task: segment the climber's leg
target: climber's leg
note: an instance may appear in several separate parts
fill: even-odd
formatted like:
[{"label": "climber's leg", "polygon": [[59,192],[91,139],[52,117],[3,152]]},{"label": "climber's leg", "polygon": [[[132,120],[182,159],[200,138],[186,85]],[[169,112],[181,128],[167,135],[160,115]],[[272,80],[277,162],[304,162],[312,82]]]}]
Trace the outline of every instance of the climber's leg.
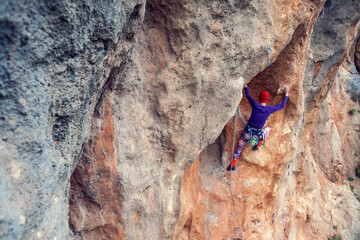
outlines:
[{"label": "climber's leg", "polygon": [[[266,127],[265,129],[264,127],[264,139],[266,139],[270,133],[271,132],[271,128],[270,127]],[[257,150],[258,150],[261,145],[263,144],[263,140],[262,140],[258,142],[257,146],[253,146],[255,147],[252,149]]]},{"label": "climber's leg", "polygon": [[271,132],[271,128],[270,127],[266,127],[265,129],[264,127],[264,138],[266,139],[270,133]]},{"label": "climber's leg", "polygon": [[[235,152],[233,158],[232,162],[227,168],[228,171],[233,170],[235,170],[235,167],[238,160],[240,154],[242,150],[246,143],[242,138],[242,136],[239,141],[239,143]],[[246,132],[245,134],[247,134]]]},{"label": "climber's leg", "polygon": [[[246,144],[246,142],[241,138],[240,137],[239,143],[233,157],[232,166],[236,166],[236,164],[238,160],[240,154],[243,149],[243,148]],[[248,135],[247,132],[246,134]]]},{"label": "climber's leg", "polygon": [[249,134],[247,130],[247,128],[245,128],[242,133],[236,150],[233,157],[232,163],[233,164],[229,165],[228,169],[229,171],[231,167],[232,170],[235,170],[235,167],[238,160],[240,154],[243,149],[243,148],[247,142],[248,142],[250,138]]}]

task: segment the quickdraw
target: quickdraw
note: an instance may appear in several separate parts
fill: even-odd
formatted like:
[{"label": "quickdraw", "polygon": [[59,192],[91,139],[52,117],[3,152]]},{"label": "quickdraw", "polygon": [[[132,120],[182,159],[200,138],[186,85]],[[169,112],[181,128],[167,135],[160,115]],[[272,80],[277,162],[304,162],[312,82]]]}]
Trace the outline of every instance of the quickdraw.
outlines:
[{"label": "quickdraw", "polygon": [[305,118],[305,112],[303,112],[302,124],[304,124]]},{"label": "quickdraw", "polygon": [[290,176],[290,164],[288,164],[288,176]]},{"label": "quickdraw", "polygon": [[230,183],[227,181],[225,173],[222,173],[222,177],[223,177],[226,183],[229,187],[231,187],[231,183]]},{"label": "quickdraw", "polygon": [[243,239],[243,237],[240,230],[239,229],[237,225],[235,228],[240,238]]},{"label": "quickdraw", "polygon": [[293,3],[293,4],[291,8],[293,10],[295,10],[297,5],[298,5],[299,0],[294,0]]},{"label": "quickdraw", "polygon": [[270,65],[270,55],[271,49],[271,45],[269,42],[268,49],[268,57],[267,61],[268,59],[267,64],[269,68]]}]

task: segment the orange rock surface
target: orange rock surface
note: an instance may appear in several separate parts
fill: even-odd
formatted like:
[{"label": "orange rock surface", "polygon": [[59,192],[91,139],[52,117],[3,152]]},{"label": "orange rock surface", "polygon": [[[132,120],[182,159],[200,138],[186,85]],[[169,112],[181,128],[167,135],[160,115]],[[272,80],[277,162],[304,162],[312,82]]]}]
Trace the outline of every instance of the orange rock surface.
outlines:
[{"label": "orange rock surface", "polygon": [[123,239],[125,235],[125,231],[122,216],[124,198],[122,194],[122,186],[116,168],[116,161],[114,147],[116,143],[114,136],[114,128],[112,111],[112,107],[107,97],[99,110],[99,115],[93,118],[92,135],[88,143],[84,148],[82,157],[80,162],[72,175],[69,202],[69,223],[76,237],[83,239]]},{"label": "orange rock surface", "polygon": [[[144,8],[144,20],[130,55],[113,77],[93,119],[90,139],[83,149],[81,160],[72,176],[70,203],[70,225],[75,235],[89,239],[104,237],[112,239],[228,239],[297,239],[326,239],[339,235],[346,239],[354,238],[359,231],[359,203],[355,196],[359,183],[354,181],[355,193],[350,191],[347,181],[357,163],[351,159],[354,153],[348,146],[356,147],[359,143],[353,127],[358,118],[350,115],[342,109],[357,106],[340,82],[349,77],[357,51],[355,45],[358,30],[349,28],[341,49],[331,48],[323,53],[313,36],[314,26],[323,5],[322,1],[286,1],[244,2],[239,3],[175,1],[163,2],[152,0]],[[290,95],[285,108],[271,115],[266,125],[272,128],[264,149],[253,151],[248,146],[244,149],[236,171],[230,175],[224,171],[232,157],[235,131],[235,147],[251,111],[250,107],[242,92],[245,82],[255,100],[263,89],[270,93],[270,105],[279,104],[283,98],[282,88],[289,85]],[[232,117],[238,105],[241,113],[237,118]]]}]

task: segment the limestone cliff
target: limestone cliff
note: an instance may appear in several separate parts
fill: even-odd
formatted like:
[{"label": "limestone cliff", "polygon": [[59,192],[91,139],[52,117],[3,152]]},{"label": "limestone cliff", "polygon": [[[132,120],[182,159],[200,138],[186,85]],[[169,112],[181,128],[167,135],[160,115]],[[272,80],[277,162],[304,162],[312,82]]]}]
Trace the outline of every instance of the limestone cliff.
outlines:
[{"label": "limestone cliff", "polygon": [[[102,1],[95,0],[43,1],[4,0],[0,7],[0,112],[1,137],[0,142],[0,239],[238,239],[237,224],[244,239],[326,239],[339,236],[343,239],[360,239],[360,185],[354,171],[360,163],[359,116],[360,76],[360,2],[353,0],[343,2],[339,0],[205,1],[172,0]],[[270,106],[282,101],[281,89],[286,85],[290,87],[289,101],[284,109],[270,116],[267,123],[272,129],[265,148],[255,152],[248,148],[244,150],[236,171],[231,176],[232,200],[223,173],[232,156],[233,145],[250,115],[250,107],[242,93],[244,83],[248,84],[252,95],[257,96],[261,90],[268,90],[271,97]],[[234,116],[238,105],[241,111]]]}]

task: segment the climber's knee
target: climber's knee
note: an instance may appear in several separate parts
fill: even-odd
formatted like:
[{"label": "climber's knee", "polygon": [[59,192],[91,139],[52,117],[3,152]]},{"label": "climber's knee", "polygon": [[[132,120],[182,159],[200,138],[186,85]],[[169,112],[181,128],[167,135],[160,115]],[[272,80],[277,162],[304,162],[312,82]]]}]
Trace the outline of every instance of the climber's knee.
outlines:
[{"label": "climber's knee", "polygon": [[266,127],[265,129],[264,127],[264,137],[267,138],[271,131],[271,128],[270,127]]}]

